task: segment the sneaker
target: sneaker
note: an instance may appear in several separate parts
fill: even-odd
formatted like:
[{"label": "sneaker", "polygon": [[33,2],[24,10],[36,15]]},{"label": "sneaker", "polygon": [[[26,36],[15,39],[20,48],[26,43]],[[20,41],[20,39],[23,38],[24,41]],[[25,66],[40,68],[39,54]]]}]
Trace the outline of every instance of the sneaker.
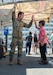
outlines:
[{"label": "sneaker", "polygon": [[36,54],[39,54],[37,51]]},{"label": "sneaker", "polygon": [[22,65],[24,63],[20,62],[17,62],[18,65]]},{"label": "sneaker", "polygon": [[3,56],[4,60],[6,57],[7,56]]},{"label": "sneaker", "polygon": [[28,55],[31,55],[29,52]]},{"label": "sneaker", "polygon": [[13,65],[13,62],[11,61],[10,60],[9,65]]},{"label": "sneaker", "polygon": [[43,65],[45,64],[48,64],[48,62],[46,61],[42,61],[38,63]]}]

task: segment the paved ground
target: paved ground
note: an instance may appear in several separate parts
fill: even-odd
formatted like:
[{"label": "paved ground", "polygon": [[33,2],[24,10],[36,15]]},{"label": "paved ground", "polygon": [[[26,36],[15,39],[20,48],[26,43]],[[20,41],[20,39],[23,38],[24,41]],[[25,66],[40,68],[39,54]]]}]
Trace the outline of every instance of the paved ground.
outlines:
[{"label": "paved ground", "polygon": [[40,54],[36,54],[36,55],[32,52],[31,51],[31,55],[29,55],[27,54],[26,56],[25,51],[23,51],[23,58],[22,56],[23,65],[19,65],[15,64],[17,63],[17,58],[16,60],[17,54],[14,55],[13,63],[15,63],[11,66],[7,63],[9,63],[9,56],[6,56],[6,59],[4,59],[0,60],[0,75],[42,75],[40,74],[45,75],[53,75],[53,59],[49,58],[52,57],[53,57],[53,55],[52,54],[48,55],[47,53],[47,57],[49,64],[47,65],[40,65],[38,61],[39,59],[40,61]]}]

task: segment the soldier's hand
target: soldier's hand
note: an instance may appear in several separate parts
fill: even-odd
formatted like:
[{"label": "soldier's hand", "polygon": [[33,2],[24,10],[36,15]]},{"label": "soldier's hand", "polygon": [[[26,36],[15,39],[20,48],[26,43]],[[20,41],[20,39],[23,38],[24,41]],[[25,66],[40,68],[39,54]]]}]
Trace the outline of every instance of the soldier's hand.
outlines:
[{"label": "soldier's hand", "polygon": [[12,14],[12,16],[15,16],[15,11],[13,11]]},{"label": "soldier's hand", "polygon": [[14,12],[16,9],[17,4],[15,2],[13,9]]},{"label": "soldier's hand", "polygon": [[15,5],[12,10],[12,12],[15,11]]}]

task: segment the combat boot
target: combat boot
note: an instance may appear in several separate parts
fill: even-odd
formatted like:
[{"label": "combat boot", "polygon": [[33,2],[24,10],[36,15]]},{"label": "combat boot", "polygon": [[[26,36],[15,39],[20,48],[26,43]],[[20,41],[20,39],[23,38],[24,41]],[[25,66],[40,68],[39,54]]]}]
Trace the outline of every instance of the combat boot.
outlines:
[{"label": "combat boot", "polygon": [[11,56],[9,59],[9,65],[13,65],[12,58]]},{"label": "combat boot", "polygon": [[11,61],[9,61],[9,65],[13,65],[13,62]]},{"label": "combat boot", "polygon": [[12,63],[13,57],[13,53],[11,54],[10,52],[9,57],[9,65],[13,65],[13,61]]}]

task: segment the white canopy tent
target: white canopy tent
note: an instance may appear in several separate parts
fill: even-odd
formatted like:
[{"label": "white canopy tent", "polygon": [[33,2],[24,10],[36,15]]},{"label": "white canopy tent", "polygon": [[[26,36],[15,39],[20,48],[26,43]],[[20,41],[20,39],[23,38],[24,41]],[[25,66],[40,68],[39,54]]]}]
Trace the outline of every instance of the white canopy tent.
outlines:
[{"label": "white canopy tent", "polygon": [[0,25],[6,26],[7,25],[11,24],[12,23],[11,19],[12,15],[12,12],[16,4],[16,15],[17,17],[17,13],[20,11],[22,11],[26,14],[25,15],[23,20],[26,22],[29,22],[31,20],[31,16],[34,14],[35,19],[38,21],[42,19],[45,19],[46,22],[48,19],[49,17],[50,19],[51,13],[52,15],[51,8],[53,8],[53,2],[49,1],[34,1],[30,2],[24,2],[20,3],[22,2],[18,3],[20,2],[7,4],[0,5]]}]

